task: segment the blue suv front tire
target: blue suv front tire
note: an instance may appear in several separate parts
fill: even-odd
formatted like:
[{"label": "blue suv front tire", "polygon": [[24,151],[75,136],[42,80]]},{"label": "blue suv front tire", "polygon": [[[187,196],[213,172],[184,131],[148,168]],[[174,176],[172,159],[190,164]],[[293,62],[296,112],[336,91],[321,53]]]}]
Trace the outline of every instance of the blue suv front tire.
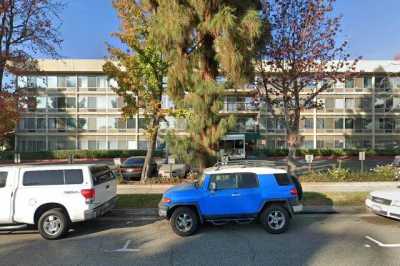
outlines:
[{"label": "blue suv front tire", "polygon": [[170,219],[170,224],[173,230],[177,235],[185,237],[188,236],[193,235],[197,230],[199,226],[199,220],[198,216],[194,210],[192,208],[188,207],[177,207],[173,212]]}]

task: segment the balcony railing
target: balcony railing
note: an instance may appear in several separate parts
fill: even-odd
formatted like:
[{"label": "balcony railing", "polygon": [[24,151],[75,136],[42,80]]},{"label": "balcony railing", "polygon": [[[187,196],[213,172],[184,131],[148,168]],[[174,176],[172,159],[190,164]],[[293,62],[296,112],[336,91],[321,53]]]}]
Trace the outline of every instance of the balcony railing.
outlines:
[{"label": "balcony railing", "polygon": [[224,105],[223,112],[257,112],[259,111],[259,107],[254,103],[238,102],[225,102]]}]

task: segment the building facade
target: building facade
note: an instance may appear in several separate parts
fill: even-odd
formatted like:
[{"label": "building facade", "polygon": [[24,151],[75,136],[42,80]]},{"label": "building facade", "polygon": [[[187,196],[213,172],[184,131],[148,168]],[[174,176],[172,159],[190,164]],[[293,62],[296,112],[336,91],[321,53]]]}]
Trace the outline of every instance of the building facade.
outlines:
[{"label": "building facade", "polygon": [[[121,111],[123,100],[114,93],[111,87],[116,86],[112,80],[108,80],[102,71],[104,60],[71,60],[38,60],[38,70],[27,75],[17,77],[17,89],[25,94],[28,99],[28,106],[17,129],[15,143],[16,150],[21,152],[80,149],[99,150],[145,149],[147,144],[145,135],[146,121],[142,113],[127,119],[123,118]],[[377,149],[400,148],[400,63],[395,61],[371,61],[359,62],[354,78],[339,83],[320,94],[317,99],[323,108],[307,110],[302,113],[300,130],[303,137],[303,148],[373,148]],[[240,136],[239,141],[244,141],[247,150],[262,148],[278,149],[286,147],[286,132],[279,118],[273,117],[269,109],[265,104],[255,101],[255,88],[250,85],[241,90],[229,91],[224,96],[224,105],[221,115],[235,115],[237,122],[235,129],[225,138],[229,140]],[[168,117],[168,123],[161,124],[161,137],[158,146],[162,148],[162,135],[171,128],[184,134],[186,126],[185,120]],[[174,108],[173,103],[165,96],[162,103],[164,108]],[[230,144],[224,149],[233,149]]]}]

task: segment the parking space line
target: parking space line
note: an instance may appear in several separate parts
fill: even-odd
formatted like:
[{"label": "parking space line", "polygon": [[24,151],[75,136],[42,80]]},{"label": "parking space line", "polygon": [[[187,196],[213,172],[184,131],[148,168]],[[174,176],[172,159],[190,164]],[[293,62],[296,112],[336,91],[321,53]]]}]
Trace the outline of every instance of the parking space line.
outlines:
[{"label": "parking space line", "polygon": [[392,248],[400,248],[400,244],[385,244],[369,236],[366,236],[365,238],[373,242],[379,246],[381,247]]},{"label": "parking space line", "polygon": [[128,248],[131,243],[131,240],[127,240],[123,248],[109,251],[105,251],[108,252],[138,252],[141,250],[139,249],[130,249]]}]

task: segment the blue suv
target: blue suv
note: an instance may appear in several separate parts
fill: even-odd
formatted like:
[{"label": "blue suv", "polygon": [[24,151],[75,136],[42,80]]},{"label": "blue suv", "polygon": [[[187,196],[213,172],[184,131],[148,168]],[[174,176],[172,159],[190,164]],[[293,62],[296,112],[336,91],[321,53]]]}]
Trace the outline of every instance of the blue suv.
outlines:
[{"label": "blue suv", "polygon": [[295,213],[302,211],[302,206],[299,202],[299,191],[296,186],[301,189],[300,183],[293,182],[293,178],[287,175],[286,171],[266,167],[227,166],[206,169],[198,182],[191,184],[179,185],[171,188],[165,192],[159,204],[159,216],[169,219],[173,231],[180,236],[188,236],[195,233],[201,223],[208,222],[218,225],[232,221],[240,223],[247,223],[258,219],[267,231],[274,234],[284,233],[288,228],[289,222]]}]

